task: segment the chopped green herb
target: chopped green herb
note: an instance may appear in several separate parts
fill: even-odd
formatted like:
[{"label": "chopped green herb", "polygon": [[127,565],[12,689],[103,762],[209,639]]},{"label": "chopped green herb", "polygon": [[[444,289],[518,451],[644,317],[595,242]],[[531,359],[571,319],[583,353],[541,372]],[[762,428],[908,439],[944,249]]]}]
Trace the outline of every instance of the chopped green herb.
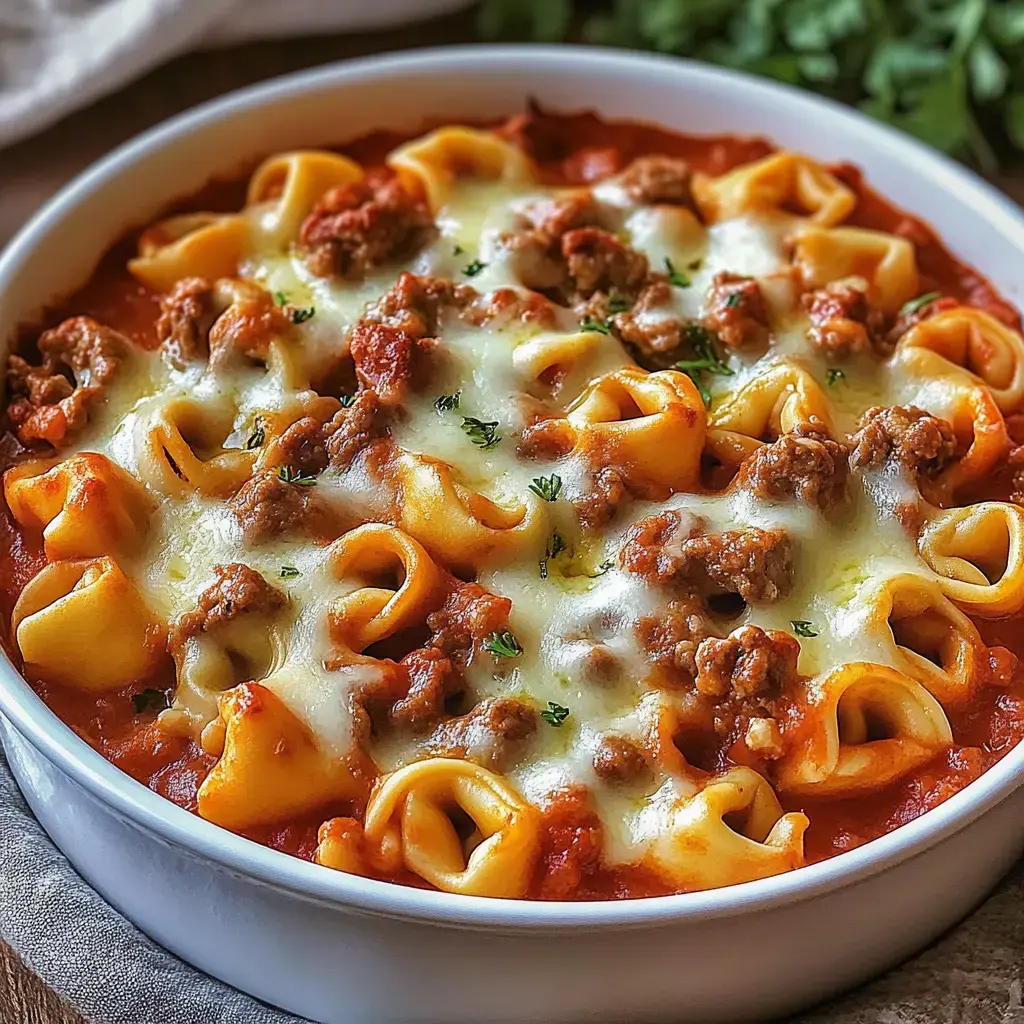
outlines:
[{"label": "chopped green herb", "polygon": [[735,291],[728,294],[725,301],[725,306],[728,308],[738,308],[743,304],[744,298],[741,292]]},{"label": "chopped green herb", "polygon": [[452,249],[452,255],[457,256],[462,255],[465,251],[463,247],[459,244],[455,244]]},{"label": "chopped green herb", "polygon": [[686,340],[695,351],[696,359],[676,361],[675,366],[689,376],[699,392],[706,407],[710,407],[711,396],[702,379],[702,374],[706,371],[715,375],[732,375],[733,371],[716,354],[713,347],[714,335],[695,320],[691,320],[686,323],[685,334]]},{"label": "chopped green herb", "polygon": [[[315,307],[311,306],[307,308],[292,307],[289,316],[293,324],[300,324],[305,322],[312,318],[315,314]],[[287,293],[283,291],[274,291],[273,297],[276,304],[281,307],[289,307],[290,303]]]},{"label": "chopped green herb", "polygon": [[610,560],[605,560],[599,564],[595,572],[588,574],[590,579],[597,578],[605,574],[614,567],[614,562]]},{"label": "chopped green herb", "polygon": [[552,533],[546,546],[544,559],[543,557],[539,563],[540,575],[541,579],[548,579],[548,564],[549,560],[554,558],[567,549],[566,544],[557,530]]},{"label": "chopped green herb", "polygon": [[664,262],[669,282],[675,287],[684,288],[691,286],[691,280],[687,275],[677,270],[674,265],[672,260],[666,256]]},{"label": "chopped green herb", "polygon": [[829,386],[835,385],[837,381],[845,379],[845,372],[840,368],[830,368],[832,367],[826,369],[826,379]]},{"label": "chopped green herb", "polygon": [[562,483],[560,476],[553,474],[549,477],[542,477],[534,478],[529,490],[534,493],[543,500],[550,502],[556,501],[561,491]]},{"label": "chopped green herb", "polygon": [[910,316],[918,312],[925,306],[941,297],[941,292],[937,291],[932,291],[923,294],[907,302],[900,308],[899,313],[902,316]]},{"label": "chopped green herb", "polygon": [[705,408],[710,408],[712,401],[712,397],[708,388],[703,384],[699,370],[685,369],[684,371],[694,384],[701,398]]},{"label": "chopped green herb", "polygon": [[552,558],[556,557],[562,552],[567,550],[567,546],[558,531],[553,531],[546,550],[547,557]]},{"label": "chopped green herb", "polygon": [[523,649],[514,635],[509,631],[490,633],[483,645],[484,649],[496,657],[518,657],[523,653]]},{"label": "chopped green herb", "polygon": [[560,727],[570,714],[569,709],[553,701],[548,701],[548,707],[540,712],[540,717],[548,724],[555,727]]},{"label": "chopped green herb", "polygon": [[342,408],[349,408],[353,406],[356,400],[354,395],[343,394],[339,397],[339,401]]},{"label": "chopped green herb", "polygon": [[451,394],[445,394],[440,396],[435,400],[434,406],[439,415],[440,414],[458,409],[461,402],[461,389]]},{"label": "chopped green herb", "polygon": [[141,714],[148,711],[162,711],[168,707],[167,697],[164,691],[152,688],[148,688],[132,695],[132,703],[135,714]]},{"label": "chopped green herb", "polygon": [[287,579],[295,578],[301,575],[300,571],[297,567],[291,566],[282,566],[279,574],[280,578]]},{"label": "chopped green herb", "polygon": [[484,450],[490,449],[498,444],[502,437],[496,432],[499,425],[497,421],[485,421],[472,417],[464,417],[461,425],[463,430],[474,444]]},{"label": "chopped green herb", "polygon": [[299,486],[309,487],[315,485],[317,481],[314,475],[305,473],[300,470],[293,469],[291,466],[281,466],[278,470],[278,476],[282,481]]},{"label": "chopped green herb", "polygon": [[475,277],[488,265],[479,259],[475,259],[465,266],[462,271],[463,274],[468,277]]},{"label": "chopped green herb", "polygon": [[591,318],[586,318],[580,322],[580,329],[584,331],[591,331],[601,333],[607,335],[611,335],[612,331],[610,324],[606,321],[601,321]]},{"label": "chopped green herb", "polygon": [[252,432],[247,439],[244,446],[246,450],[251,451],[260,447],[265,443],[266,437],[262,416],[256,416],[254,423],[254,427]]},{"label": "chopped green herb", "polygon": [[791,620],[791,624],[797,636],[808,638],[817,637],[820,633],[814,629],[810,620]]},{"label": "chopped green herb", "polygon": [[296,307],[292,308],[290,316],[292,323],[298,325],[310,320],[315,314],[315,307],[311,306],[304,308]]},{"label": "chopped green herb", "polygon": [[719,358],[715,352],[713,345],[715,337],[710,331],[695,320],[689,320],[685,328],[685,340],[693,347],[698,359],[676,364],[682,368],[705,369],[716,375],[733,375],[733,370]]},{"label": "chopped green herb", "polygon": [[600,4],[590,0],[484,0],[477,11],[480,35],[551,42],[578,41],[676,54],[754,73],[839,98],[951,154],[978,163],[989,174],[1024,149],[1024,84],[1019,73],[1024,55],[1024,11],[1019,0],[695,0],[619,0]]},{"label": "chopped green herb", "polygon": [[613,296],[609,298],[607,307],[610,314],[614,314],[626,311],[631,308],[631,303],[620,296]]}]

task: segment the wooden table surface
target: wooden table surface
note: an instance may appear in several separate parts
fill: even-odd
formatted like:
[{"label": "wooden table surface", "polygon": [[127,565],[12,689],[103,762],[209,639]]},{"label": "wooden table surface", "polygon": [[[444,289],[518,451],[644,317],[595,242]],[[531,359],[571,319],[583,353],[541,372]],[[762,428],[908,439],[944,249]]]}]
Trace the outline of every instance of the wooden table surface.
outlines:
[{"label": "wooden table surface", "polygon": [[[201,54],[185,55],[157,69],[134,84],[71,115],[44,132],[0,153],[0,247],[52,193],[92,162],[137,133],[181,111],[226,92],[269,77],[347,57],[412,47],[467,42],[473,39],[472,21],[464,14],[438,19],[409,30],[342,37],[336,36],[257,43]],[[29,971],[0,939],[0,1022],[12,1024],[86,1024],[80,1015]],[[1024,172],[998,178],[995,183],[1019,202],[1024,202]]]}]

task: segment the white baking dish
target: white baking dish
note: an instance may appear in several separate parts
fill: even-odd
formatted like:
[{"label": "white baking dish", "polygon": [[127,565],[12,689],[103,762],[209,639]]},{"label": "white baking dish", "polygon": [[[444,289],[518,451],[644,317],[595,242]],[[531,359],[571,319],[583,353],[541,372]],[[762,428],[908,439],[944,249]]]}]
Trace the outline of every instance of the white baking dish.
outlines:
[{"label": "white baking dish", "polygon": [[[1011,752],[983,778],[938,808],[882,839],[818,865],[733,888],[672,897],[598,904],[499,901],[405,888],[322,869],[250,843],[180,810],[116,770],[54,718],[6,661],[0,663],[0,734],[19,783],[45,828],[84,876],[143,930],[191,963],[271,1003],[321,1021],[408,1021],[731,1020],[777,1016],[850,985],[910,954],[971,909],[1009,867],[1024,846],[1024,746]],[[530,95],[553,109],[594,108],[607,117],[642,119],[692,133],[756,133],[827,160],[852,159],[885,195],[933,224],[956,254],[983,271],[1012,302],[1021,301],[1024,220],[1019,210],[969,173],[910,140],[838,106],[763,81],[678,61],[592,49],[514,47],[435,50],[327,67],[244,91],[170,122],[113,153],[62,192],[20,233],[0,260],[0,338],[87,278],[98,256],[122,230],[153,217],[167,201],[274,149],[335,142],[381,127],[415,129],[424,118],[482,118],[520,111]]]}]

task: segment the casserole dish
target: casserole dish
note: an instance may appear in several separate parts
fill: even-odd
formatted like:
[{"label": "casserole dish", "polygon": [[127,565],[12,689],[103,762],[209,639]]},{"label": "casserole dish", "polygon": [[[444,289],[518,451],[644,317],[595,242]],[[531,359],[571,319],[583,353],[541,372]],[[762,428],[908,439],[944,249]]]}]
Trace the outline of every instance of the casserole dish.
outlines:
[{"label": "casserole dish", "polygon": [[[405,889],[287,859],[193,818],[120,774],[49,714],[9,665],[2,694],[5,749],[28,800],[57,843],[98,890],[154,938],[196,965],[270,1002],[319,1020],[720,1019],[773,1016],[835,991],[906,955],[970,909],[1020,852],[1018,750],[1012,751],[976,783],[919,819],[861,848],[796,872],[716,891],[604,904],[528,903]],[[718,71],[650,58],[553,48],[500,48],[418,54],[321,70],[250,90],[181,118],[125,147],[62,193],[15,239],[0,265],[0,332],[4,337],[88,277],[98,255],[95,238],[114,239],[129,226],[152,220],[169,201],[273,149],[336,142],[341,119],[346,137],[381,128],[413,130],[431,116],[475,121],[521,108],[525,81],[540,104],[559,109],[595,108],[608,118],[641,119],[691,133],[757,133],[826,161],[853,157],[888,199],[930,221],[958,256],[985,272],[1012,302],[1020,289],[1006,271],[1024,240],[1019,214],[965,172],[874,124],[800,94]],[[523,979],[511,1001],[500,984],[512,974]],[[745,986],[735,984],[739,952]]]}]

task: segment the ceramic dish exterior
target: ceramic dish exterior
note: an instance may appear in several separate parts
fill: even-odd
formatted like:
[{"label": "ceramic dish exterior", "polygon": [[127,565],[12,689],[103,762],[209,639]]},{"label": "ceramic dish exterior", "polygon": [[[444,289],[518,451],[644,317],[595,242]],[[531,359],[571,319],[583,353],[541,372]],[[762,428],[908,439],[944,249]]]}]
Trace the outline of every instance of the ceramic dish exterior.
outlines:
[{"label": "ceramic dish exterior", "polygon": [[[969,911],[1017,858],[1024,843],[1024,792],[1019,788],[1024,749],[1015,749],[975,783],[923,817],[858,849],[795,872],[718,890],[652,899],[573,904],[472,898],[402,887],[335,872],[268,850],[194,817],[122,774],[51,714],[7,661],[0,664],[0,731],[8,758],[29,803],[59,847],[103,895],[157,941],[205,971],[287,1010],[321,1021],[714,1020],[761,1019],[790,1011],[867,977],[908,955]],[[69,186],[28,224],[0,259],[0,339],[86,279],[105,244],[157,215],[168,202],[275,149],[336,143],[381,127],[413,131],[427,119],[490,119],[521,109],[528,95],[554,110],[594,109],[607,118],[640,120],[691,133],[755,134],[826,161],[852,159],[886,198],[928,221],[960,259],[982,271],[1009,301],[1021,305],[1021,286],[1013,271],[1024,253],[1024,218],[1016,208],[964,170],[900,135],[826,101],[747,77],[678,61],[589,49],[521,47],[436,50],[332,66],[246,90],[162,125],[112,154]]]}]

